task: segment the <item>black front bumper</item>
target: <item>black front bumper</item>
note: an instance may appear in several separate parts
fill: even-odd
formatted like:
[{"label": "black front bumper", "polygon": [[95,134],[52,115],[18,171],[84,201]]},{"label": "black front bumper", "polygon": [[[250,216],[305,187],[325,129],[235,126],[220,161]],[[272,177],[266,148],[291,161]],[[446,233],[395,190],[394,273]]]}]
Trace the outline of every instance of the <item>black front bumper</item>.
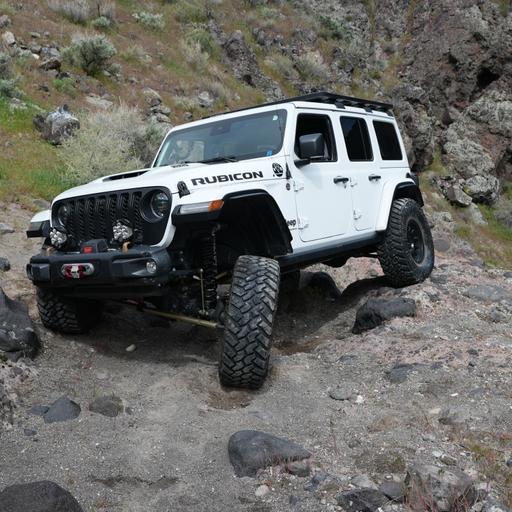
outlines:
[{"label": "black front bumper", "polygon": [[[86,297],[117,298],[157,296],[163,294],[164,286],[170,281],[171,263],[171,258],[166,249],[156,248],[148,246],[139,246],[125,251],[113,250],[88,254],[80,253],[63,253],[57,252],[47,255],[43,253],[32,257],[27,267],[27,274],[34,284],[42,288],[50,288],[54,291],[66,295]],[[71,278],[63,276],[63,265],[91,263],[94,268],[92,274],[81,278]],[[146,265],[151,260],[155,261],[157,270],[152,274],[147,270]]]}]

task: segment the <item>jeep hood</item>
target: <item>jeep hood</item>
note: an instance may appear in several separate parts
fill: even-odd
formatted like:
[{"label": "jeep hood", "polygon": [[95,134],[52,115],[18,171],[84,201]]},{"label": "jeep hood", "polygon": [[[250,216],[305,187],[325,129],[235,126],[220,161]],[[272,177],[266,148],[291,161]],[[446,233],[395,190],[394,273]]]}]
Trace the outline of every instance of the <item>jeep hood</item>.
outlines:
[{"label": "jeep hood", "polygon": [[255,181],[272,178],[272,166],[271,162],[275,158],[261,158],[236,162],[208,164],[196,163],[145,169],[106,176],[86,184],[66,190],[55,198],[54,202],[59,200],[87,195],[107,193],[116,191],[143,188],[167,188],[173,194],[178,193],[177,183],[184,181],[191,193],[200,185],[218,186],[228,182],[247,181]]}]

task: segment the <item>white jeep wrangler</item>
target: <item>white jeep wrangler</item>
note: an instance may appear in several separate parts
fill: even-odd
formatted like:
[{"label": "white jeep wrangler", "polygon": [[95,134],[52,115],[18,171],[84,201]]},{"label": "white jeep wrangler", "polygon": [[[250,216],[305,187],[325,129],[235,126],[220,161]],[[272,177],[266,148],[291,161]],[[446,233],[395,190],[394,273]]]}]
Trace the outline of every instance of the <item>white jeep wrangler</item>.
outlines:
[{"label": "white jeep wrangler", "polygon": [[[431,233],[422,209],[423,203],[416,176],[411,173],[391,105],[326,93],[316,93],[210,117],[173,128],[164,139],[151,168],[108,176],[64,192],[54,199],[51,210],[33,217],[27,236],[46,238],[40,253],[32,257],[26,271],[37,289],[39,311],[43,324],[54,331],[77,333],[88,330],[99,320],[104,299],[131,301],[141,309],[171,318],[223,328],[219,372],[221,382],[226,386],[260,388],[268,372],[273,323],[277,305],[281,276],[317,262],[340,268],[350,257],[378,257],[385,275],[394,286],[403,286],[423,281],[433,269],[434,255]],[[220,293],[227,285],[230,293]]]}]

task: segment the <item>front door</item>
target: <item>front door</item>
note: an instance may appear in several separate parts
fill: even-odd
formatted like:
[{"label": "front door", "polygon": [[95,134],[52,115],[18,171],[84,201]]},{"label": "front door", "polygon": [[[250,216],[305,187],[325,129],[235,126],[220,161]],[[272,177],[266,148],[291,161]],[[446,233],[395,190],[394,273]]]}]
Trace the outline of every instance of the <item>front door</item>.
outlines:
[{"label": "front door", "polygon": [[[307,242],[335,237],[346,233],[351,228],[351,190],[348,176],[344,175],[339,162],[335,139],[332,125],[333,119],[330,114],[304,114],[297,115],[297,125],[295,135],[295,151],[291,163],[296,202],[298,227],[301,240]],[[313,161],[305,165],[298,166],[294,163],[298,158],[298,140],[301,135],[319,133],[324,136],[326,145],[324,158]]]}]

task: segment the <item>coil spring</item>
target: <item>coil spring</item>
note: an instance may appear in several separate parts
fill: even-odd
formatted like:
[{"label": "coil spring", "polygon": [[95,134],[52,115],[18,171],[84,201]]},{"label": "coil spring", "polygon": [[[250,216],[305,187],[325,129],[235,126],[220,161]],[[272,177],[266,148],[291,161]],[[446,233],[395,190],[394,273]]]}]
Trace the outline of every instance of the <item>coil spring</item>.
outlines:
[{"label": "coil spring", "polygon": [[217,302],[217,282],[216,278],[217,274],[217,265],[216,242],[215,232],[202,240],[202,254],[201,252],[203,271],[203,279],[204,295],[205,313],[208,314],[215,310]]}]

